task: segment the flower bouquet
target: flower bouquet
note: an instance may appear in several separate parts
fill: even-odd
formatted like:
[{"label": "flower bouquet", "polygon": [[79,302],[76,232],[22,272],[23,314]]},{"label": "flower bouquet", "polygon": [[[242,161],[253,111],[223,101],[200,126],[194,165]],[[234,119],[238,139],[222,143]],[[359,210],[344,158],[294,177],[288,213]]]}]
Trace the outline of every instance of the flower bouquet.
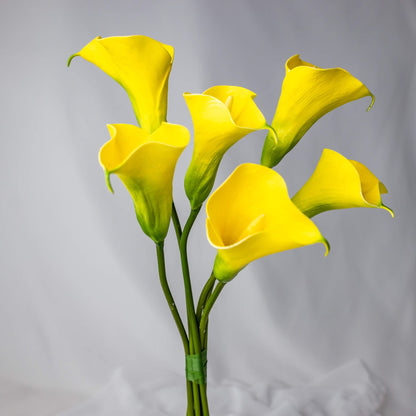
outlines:
[{"label": "flower bouquet", "polygon": [[[190,140],[190,133],[185,126],[166,122],[168,83],[174,55],[174,48],[143,35],[102,38],[97,37],[69,59],[68,66],[76,55],[96,65],[124,88],[131,101],[138,124],[108,124],[110,139],[99,151],[99,162],[104,170],[107,186],[113,192],[110,176],[115,173],[127,188],[133,200],[137,219],[144,233],[154,241],[161,287],[178,330],[184,348],[187,401],[186,416],[209,415],[207,392],[207,347],[209,314],[224,287],[249,263],[266,255],[321,242],[329,253],[329,244],[311,219],[315,215],[329,210],[355,207],[384,208],[393,216],[393,211],[382,203],[381,195],[388,190],[367,167],[356,161],[350,160],[333,150],[325,149],[311,177],[294,196],[290,199],[284,179],[273,169],[320,117],[343,104],[368,96],[374,101],[374,96],[363,83],[341,68],[323,69],[304,61],[297,55],[288,59],[280,96],[273,120],[269,125],[254,101],[255,93],[243,87],[223,85],[211,87],[202,93],[183,93],[192,118],[194,129],[193,153],[184,181],[185,192],[190,202],[190,213],[183,229],[173,201],[172,182],[177,161]],[[196,301],[188,261],[187,243],[193,224],[206,200],[206,229],[209,242],[217,251],[211,274]],[[226,151],[246,135],[257,130],[267,131],[260,164],[246,163],[237,167],[225,181],[212,193],[218,168]],[[180,315],[169,287],[165,265],[164,243],[172,220],[179,248],[186,302],[186,322]]]}]

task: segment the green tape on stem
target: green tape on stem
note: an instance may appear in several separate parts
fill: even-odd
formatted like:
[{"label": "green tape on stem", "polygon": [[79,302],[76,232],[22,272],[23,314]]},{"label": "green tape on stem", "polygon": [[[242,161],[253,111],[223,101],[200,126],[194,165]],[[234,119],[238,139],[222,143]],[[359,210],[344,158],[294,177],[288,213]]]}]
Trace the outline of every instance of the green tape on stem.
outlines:
[{"label": "green tape on stem", "polygon": [[186,355],[186,379],[192,382],[195,382],[199,384],[206,384],[207,372],[207,351],[203,350],[198,354]]}]

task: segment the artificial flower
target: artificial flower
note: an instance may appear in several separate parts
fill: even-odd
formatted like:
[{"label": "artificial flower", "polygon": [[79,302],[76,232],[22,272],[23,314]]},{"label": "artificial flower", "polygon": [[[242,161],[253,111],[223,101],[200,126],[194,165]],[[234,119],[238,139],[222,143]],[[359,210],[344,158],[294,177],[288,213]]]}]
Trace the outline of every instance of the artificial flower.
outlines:
[{"label": "artificial flower", "polygon": [[296,206],[306,215],[310,218],[322,212],[330,210],[357,207],[384,208],[394,217],[393,211],[382,203],[381,194],[387,193],[387,189],[367,167],[357,161],[349,160],[340,154],[330,149],[324,149],[315,171],[306,183],[296,194],[292,199]]},{"label": "artificial flower", "polygon": [[313,222],[299,210],[289,197],[285,182],[279,174],[268,167],[248,163],[238,166],[223,184],[208,199],[206,208],[207,214],[207,233],[209,241],[217,250],[217,254],[214,265],[214,276],[221,281],[229,281],[234,278],[241,269],[254,260],[270,254],[282,251],[316,243],[323,243],[329,252],[329,245]]},{"label": "artificial flower", "polygon": [[127,188],[133,199],[137,218],[140,225],[145,233],[156,242],[160,242],[164,240],[169,227],[172,207],[172,183],[175,166],[180,155],[188,143],[190,138],[189,131],[181,125],[162,123],[160,127],[151,134],[145,130],[131,124],[118,124],[108,125],[111,138],[101,149],[99,155],[99,161],[105,172],[108,188],[113,191],[109,178],[110,174],[116,174]]},{"label": "artificial flower", "polygon": [[213,186],[218,168],[224,154],[229,148],[247,134],[260,129],[269,128],[263,115],[253,100],[256,94],[245,88],[234,86],[215,86],[200,94],[185,93],[184,96],[192,117],[194,128],[194,146],[192,158],[185,177],[185,190],[193,209],[200,207],[211,191]]},{"label": "artificial flower", "polygon": [[270,133],[266,138],[263,149],[261,163],[266,166],[273,167],[294,147],[307,131],[317,120],[330,111],[342,105],[366,96],[372,96],[371,108],[374,101],[374,96],[364,84],[345,70],[340,68],[323,69],[301,60],[298,54],[286,61],[286,75],[283,82],[281,93],[274,118],[271,124],[277,134],[278,140],[277,145]]},{"label": "artificial flower", "polygon": [[132,36],[119,36],[103,38],[97,37],[78,52],[70,57],[68,65],[75,56],[80,56],[96,65],[121,85],[129,95],[139,125],[147,131],[152,132],[158,128],[162,122],[166,121],[168,81],[173,61],[174,51],[173,47],[166,45],[146,36],[136,35]]}]

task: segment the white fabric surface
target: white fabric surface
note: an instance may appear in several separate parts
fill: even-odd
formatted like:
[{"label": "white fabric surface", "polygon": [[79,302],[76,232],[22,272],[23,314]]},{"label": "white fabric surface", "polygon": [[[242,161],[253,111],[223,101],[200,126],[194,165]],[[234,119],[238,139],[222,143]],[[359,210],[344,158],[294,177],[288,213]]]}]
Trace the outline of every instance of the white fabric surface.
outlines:
[{"label": "white fabric surface", "polygon": [[[416,224],[414,210],[416,203],[416,4],[414,0],[117,0],[1,0],[0,5],[1,94],[0,183],[0,376],[9,382],[0,386],[0,409],[19,408],[20,416],[47,416],[21,400],[25,393],[8,395],[8,386],[21,383],[36,391],[74,392],[87,397],[106,381],[115,368],[123,367],[138,379],[132,384],[134,391],[146,380],[158,383],[154,375],[161,370],[182,374],[182,346],[158,284],[154,244],[138,229],[129,195],[115,178],[115,195],[109,194],[97,156],[99,148],[109,139],[106,123],[136,123],[128,97],[119,85],[92,65],[79,58],[66,68],[67,58],[96,36],[144,34],[176,47],[169,89],[168,120],[193,128],[182,92],[201,92],[214,85],[227,84],[243,86],[257,93],[256,102],[269,122],[273,117],[284,74],[284,60],[298,52],[307,61],[323,67],[343,67],[364,82],[376,96],[375,106],[367,113],[368,98],[345,105],[320,119],[278,167],[292,196],[311,174],[325,146],[366,165],[383,181],[389,191],[382,199],[396,211],[395,220],[382,210],[358,209],[317,215],[316,223],[331,245],[331,252],[325,259],[322,247],[309,247],[269,256],[248,266],[222,293],[210,317],[209,372],[213,387],[226,379],[242,380],[252,387],[276,378],[292,386],[301,385],[359,356],[382,379],[388,391],[381,416],[416,416],[416,258]],[[215,253],[206,240],[203,209],[190,237],[190,265],[196,293],[209,275]],[[259,162],[265,132],[249,135],[228,151],[219,169],[216,186],[241,162]],[[180,311],[184,315],[183,287],[174,236],[171,231],[166,242],[168,278]],[[174,185],[175,202],[183,222],[190,208],[183,190],[183,178],[193,151],[189,145],[178,162]],[[58,409],[52,397],[50,409]],[[245,401],[251,398],[239,391]]]},{"label": "white fabric surface", "polygon": [[[233,380],[225,380],[219,384],[209,384],[209,393],[210,413],[214,416],[251,416],[255,415],[268,416],[378,416],[377,411],[380,407],[384,397],[385,389],[381,382],[367,370],[361,362],[355,361],[335,370],[313,382],[302,386],[290,387],[281,382],[259,383],[253,386]],[[68,411],[61,412],[56,416],[177,416],[186,413],[181,397],[184,393],[182,388],[183,381],[180,377],[172,375],[164,377],[163,381],[144,384],[137,390],[126,378],[121,369],[117,369],[107,384],[90,399]]]}]

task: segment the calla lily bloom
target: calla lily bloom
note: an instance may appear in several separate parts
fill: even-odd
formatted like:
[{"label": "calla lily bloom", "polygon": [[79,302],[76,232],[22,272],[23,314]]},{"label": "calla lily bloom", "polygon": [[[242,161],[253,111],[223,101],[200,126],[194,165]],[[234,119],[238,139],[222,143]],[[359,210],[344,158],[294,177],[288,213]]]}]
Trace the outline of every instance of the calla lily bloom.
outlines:
[{"label": "calla lily bloom", "polygon": [[97,66],[121,85],[129,95],[139,125],[147,131],[152,132],[158,128],[162,122],[166,121],[168,81],[173,61],[174,51],[173,47],[166,45],[146,36],[136,35],[132,36],[121,36],[102,38],[98,36],[77,53],[70,57],[68,65],[75,56],[80,56]]},{"label": "calla lily bloom", "polygon": [[273,137],[269,134],[266,138],[263,149],[261,163],[272,168],[294,147],[307,131],[317,120],[330,111],[346,103],[368,96],[372,96],[372,101],[368,109],[374,104],[374,96],[363,83],[354,77],[344,69],[338,68],[322,69],[300,59],[299,55],[295,55],[286,62],[286,75],[283,82],[281,93],[274,118],[271,125],[277,133],[278,141],[276,146]]},{"label": "calla lily bloom", "polygon": [[387,193],[387,189],[367,167],[357,161],[349,160],[340,154],[330,149],[324,149],[322,155],[314,172],[310,178],[291,200],[306,216],[311,217],[325,211],[337,209],[359,207],[384,208],[394,217],[393,211],[382,203],[381,194]]},{"label": "calla lily bloom", "polygon": [[137,219],[144,232],[157,243],[165,239],[170,223],[172,204],[172,183],[175,166],[180,155],[188,143],[190,138],[189,131],[181,125],[162,123],[160,127],[151,134],[145,130],[134,125],[124,124],[118,124],[108,125],[111,138],[101,149],[99,155],[99,161],[106,174],[107,185],[112,193],[113,191],[109,178],[110,174],[116,174],[124,184],[133,198]]},{"label": "calla lily bloom", "polygon": [[228,178],[210,197],[207,202],[207,234],[210,243],[218,250],[214,265],[214,275],[218,280],[226,282],[234,278],[240,270],[252,261],[270,254],[307,245],[318,243],[324,243],[328,253],[329,245],[314,223],[298,209],[289,197],[286,185],[282,177],[276,172],[269,168],[259,165],[247,163],[238,166]]},{"label": "calla lily bloom", "polygon": [[256,130],[269,128],[263,115],[253,100],[256,94],[245,88],[234,86],[215,86],[200,94],[185,93],[184,97],[191,113],[194,127],[194,146],[192,159],[185,177],[185,190],[193,209],[200,207],[211,191],[213,186],[218,168],[224,154],[232,145],[248,134]]}]

